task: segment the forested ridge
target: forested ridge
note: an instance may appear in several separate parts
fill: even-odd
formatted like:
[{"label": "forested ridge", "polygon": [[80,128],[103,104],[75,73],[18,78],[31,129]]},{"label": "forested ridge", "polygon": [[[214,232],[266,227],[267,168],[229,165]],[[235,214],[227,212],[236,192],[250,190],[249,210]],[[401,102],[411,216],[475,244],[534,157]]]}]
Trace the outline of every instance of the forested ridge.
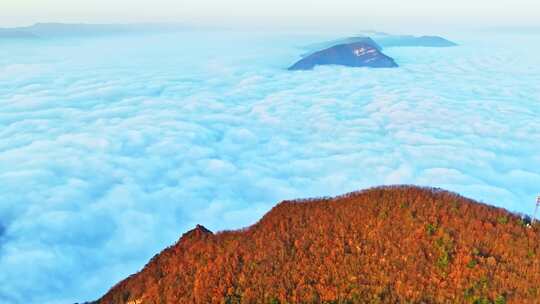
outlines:
[{"label": "forested ridge", "polygon": [[96,303],[111,304],[214,303],[484,303],[540,303],[540,225],[530,226],[530,219],[441,190],[408,186],[375,188],[334,198],[287,201],[278,204],[255,225],[239,231],[225,231],[214,234],[200,225],[183,235],[177,243],[157,255],[139,272],[116,285]]}]

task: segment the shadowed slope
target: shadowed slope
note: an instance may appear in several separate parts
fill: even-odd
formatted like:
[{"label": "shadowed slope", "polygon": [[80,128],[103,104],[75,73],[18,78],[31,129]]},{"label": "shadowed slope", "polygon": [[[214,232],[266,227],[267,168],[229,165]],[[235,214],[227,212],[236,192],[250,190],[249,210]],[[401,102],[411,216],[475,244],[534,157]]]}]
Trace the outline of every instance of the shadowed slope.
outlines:
[{"label": "shadowed slope", "polygon": [[375,46],[370,43],[362,42],[356,42],[354,43],[337,45],[314,53],[303,58],[290,67],[289,70],[310,70],[319,65],[338,65],[352,67],[392,68],[398,66],[393,59],[384,54]]},{"label": "shadowed slope", "polygon": [[126,279],[111,289],[98,303],[369,303],[536,303],[540,292],[540,232],[538,227],[529,228],[527,221],[502,209],[491,207],[442,190],[402,186],[376,188],[331,199],[319,199],[283,202],[276,206],[256,224],[246,229],[215,234],[200,226],[182,236],[178,243],[153,258],[141,272]]}]

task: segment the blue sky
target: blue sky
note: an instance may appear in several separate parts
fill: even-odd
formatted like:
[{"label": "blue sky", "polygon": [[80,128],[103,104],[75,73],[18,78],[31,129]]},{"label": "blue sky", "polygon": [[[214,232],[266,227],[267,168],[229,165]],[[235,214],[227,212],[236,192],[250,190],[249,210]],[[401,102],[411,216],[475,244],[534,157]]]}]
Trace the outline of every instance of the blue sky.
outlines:
[{"label": "blue sky", "polygon": [[280,25],[305,26],[326,26],[330,25],[344,27],[354,23],[364,23],[378,27],[382,26],[395,27],[406,25],[438,25],[479,27],[502,26],[538,26],[539,2],[535,0],[477,0],[473,1],[463,0],[446,1],[416,0],[403,1],[395,0],[362,1],[348,0],[255,0],[185,0],[181,1],[167,0],[76,0],[2,0],[0,4],[0,26],[14,26],[31,24],[35,22],[125,22],[188,21],[215,25],[254,24],[275,26]]}]

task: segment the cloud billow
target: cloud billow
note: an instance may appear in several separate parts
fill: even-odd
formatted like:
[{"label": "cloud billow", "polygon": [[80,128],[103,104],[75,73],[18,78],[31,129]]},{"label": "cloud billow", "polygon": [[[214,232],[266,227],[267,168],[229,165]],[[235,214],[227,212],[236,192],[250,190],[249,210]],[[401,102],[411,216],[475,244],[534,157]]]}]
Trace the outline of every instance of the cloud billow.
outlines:
[{"label": "cloud billow", "polygon": [[538,65],[539,44],[509,50],[506,40],[465,41],[464,47],[444,50],[391,49],[387,51],[402,67],[391,70],[355,69],[325,66],[310,72],[290,73],[284,69],[297,58],[301,38],[265,37],[234,34],[225,39],[223,34],[184,33],[173,36],[122,37],[48,43],[36,49],[12,45],[0,50],[0,226],[0,302],[15,303],[64,303],[95,299],[120,279],[141,268],[152,255],[173,242],[187,229],[200,222],[213,230],[239,228],[254,222],[280,200],[304,197],[334,195],[375,185],[403,183],[438,186],[519,212],[530,212],[530,201],[540,183],[539,132],[540,95],[535,85],[540,82],[540,74],[529,67]]}]

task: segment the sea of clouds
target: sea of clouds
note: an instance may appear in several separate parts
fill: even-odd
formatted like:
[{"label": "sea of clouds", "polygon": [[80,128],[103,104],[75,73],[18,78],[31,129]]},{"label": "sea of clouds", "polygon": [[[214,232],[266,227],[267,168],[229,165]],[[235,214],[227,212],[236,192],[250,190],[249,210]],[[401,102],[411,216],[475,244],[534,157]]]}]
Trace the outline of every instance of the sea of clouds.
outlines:
[{"label": "sea of clouds", "polygon": [[290,72],[285,70],[303,52],[300,46],[337,37],[275,33],[192,32],[179,34],[24,42],[0,42],[0,303],[66,303],[96,299],[122,278],[140,269],[151,256],[176,241],[182,233],[199,223],[213,230],[240,228],[252,224],[280,200],[333,195],[382,184],[414,184],[442,187],[469,197],[518,212],[532,213],[534,196],[540,191],[540,41],[533,33],[450,35],[462,46],[454,48],[395,48],[384,50],[402,66],[396,69],[358,69],[324,66],[308,72]]}]

